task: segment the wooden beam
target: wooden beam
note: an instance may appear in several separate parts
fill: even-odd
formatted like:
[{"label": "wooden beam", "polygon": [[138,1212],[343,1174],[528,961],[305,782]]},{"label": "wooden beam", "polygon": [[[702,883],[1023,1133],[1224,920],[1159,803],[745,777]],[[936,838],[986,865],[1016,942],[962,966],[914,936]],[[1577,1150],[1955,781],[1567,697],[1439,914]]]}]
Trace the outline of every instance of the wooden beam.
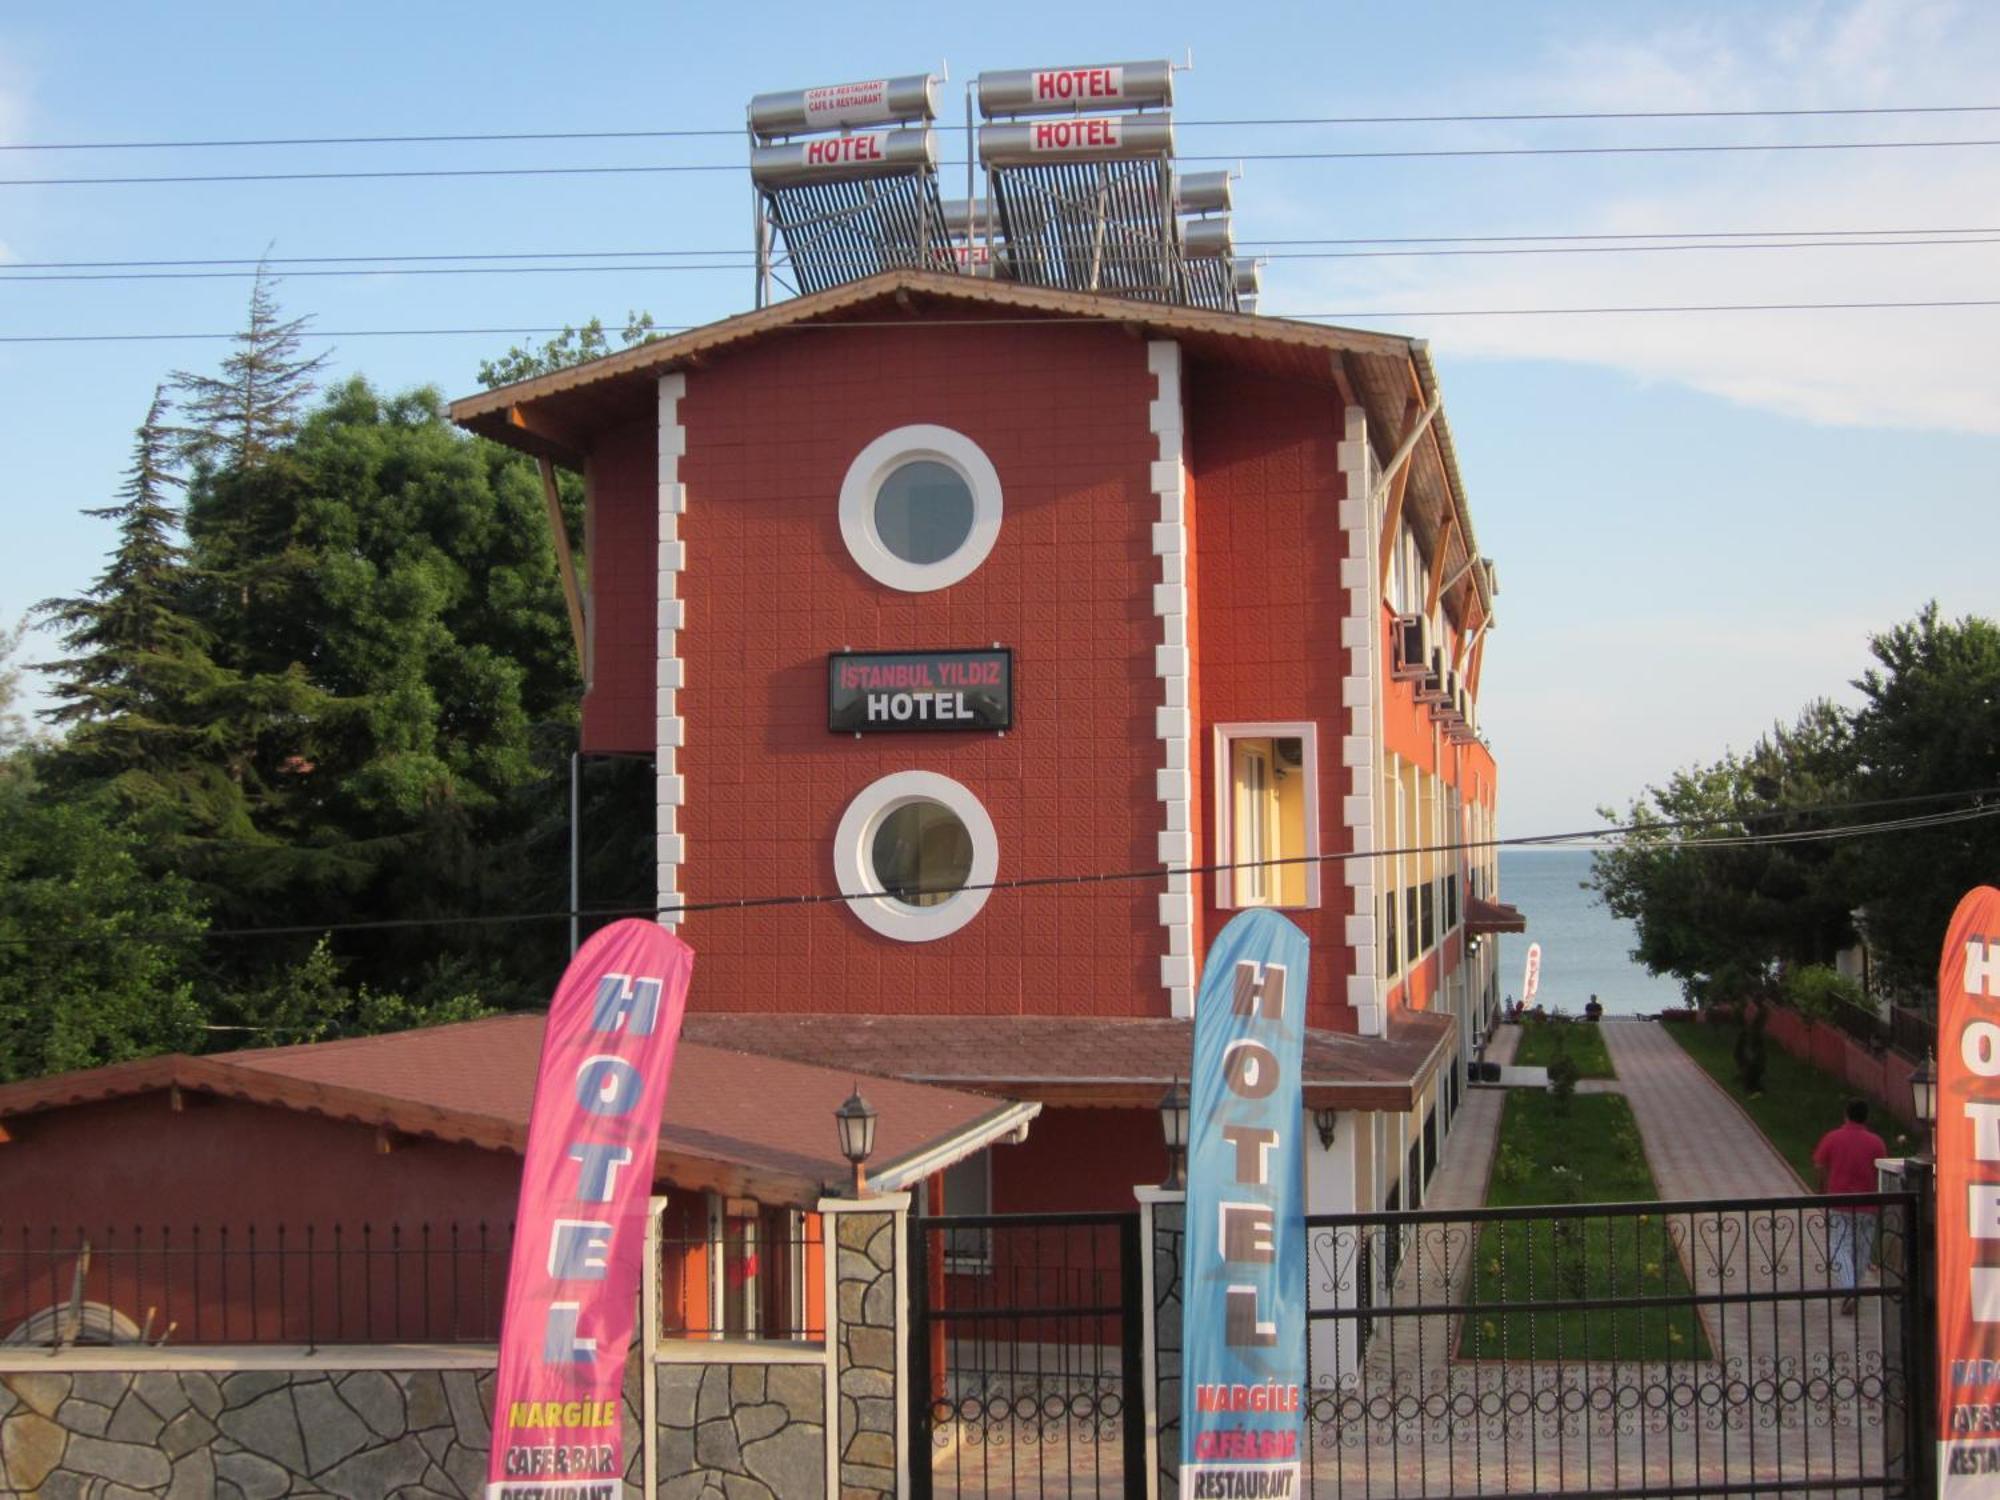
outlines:
[{"label": "wooden beam", "polygon": [[1427,615],[1435,613],[1442,589],[1445,562],[1451,542],[1457,529],[1457,519],[1454,515],[1447,515],[1434,543],[1425,609]]},{"label": "wooden beam", "polygon": [[1467,673],[1468,691],[1476,699],[1479,689],[1485,639],[1485,631],[1482,627],[1479,637],[1473,647],[1470,665]]},{"label": "wooden beam", "polygon": [[580,674],[588,682],[590,674],[586,650],[586,632],[583,606],[552,461],[541,457],[537,460],[554,546]]},{"label": "wooden beam", "polygon": [[509,405],[503,414],[506,427],[525,436],[530,441],[514,446],[524,446],[539,457],[545,457],[580,474],[584,468],[584,456],[572,446],[566,437],[538,420],[534,414],[517,405]]},{"label": "wooden beam", "polygon": [[184,1109],[184,1102],[181,1087],[176,1083],[170,1085],[168,1089],[168,1101],[170,1112],[181,1113]]},{"label": "wooden beam", "polygon": [[1406,403],[1403,431],[1400,438],[1387,498],[1387,504],[1379,540],[1379,584],[1386,591],[1401,523],[1401,515],[1408,486],[1416,438],[1429,419],[1419,398],[1413,394]]},{"label": "wooden beam", "polygon": [[0,1121],[0,1146],[12,1142],[15,1138],[8,1128],[4,1121]]}]

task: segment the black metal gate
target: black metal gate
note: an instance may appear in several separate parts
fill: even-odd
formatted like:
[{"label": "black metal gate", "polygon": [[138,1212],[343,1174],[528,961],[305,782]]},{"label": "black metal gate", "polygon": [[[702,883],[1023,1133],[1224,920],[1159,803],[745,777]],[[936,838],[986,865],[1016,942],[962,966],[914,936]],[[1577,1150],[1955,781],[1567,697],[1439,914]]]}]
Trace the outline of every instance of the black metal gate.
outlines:
[{"label": "black metal gate", "polygon": [[1906,1193],[1833,1197],[1359,1214],[1308,1218],[1311,1496],[1683,1496],[1744,1493],[1907,1496],[1927,1492],[1930,1331],[1923,1314],[1926,1250],[1916,1198]]},{"label": "black metal gate", "polygon": [[1139,1218],[1136,1212],[911,1217],[909,1228],[911,1486],[914,1497],[1105,1497],[1144,1492],[1145,1454],[1144,1327]]}]

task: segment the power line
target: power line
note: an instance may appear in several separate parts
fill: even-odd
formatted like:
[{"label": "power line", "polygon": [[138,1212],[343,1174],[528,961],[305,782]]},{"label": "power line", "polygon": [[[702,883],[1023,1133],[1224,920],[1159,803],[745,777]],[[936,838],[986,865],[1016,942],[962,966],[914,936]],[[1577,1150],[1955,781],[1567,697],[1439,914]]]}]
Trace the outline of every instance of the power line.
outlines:
[{"label": "power line", "polygon": [[[1313,322],[1359,319],[1692,314],[1830,311],[1971,309],[2000,306],[2000,298],[1945,299],[1490,308],[1402,309],[1359,309],[1268,314],[1272,319]],[[1104,326],[1103,319],[1071,317],[1032,318],[856,320],[788,325],[773,332],[820,333],[885,328],[908,330],[1016,325],[1051,326]],[[304,336],[326,339],[450,336],[544,336],[576,331],[562,326],[307,330]],[[240,331],[0,335],[0,345],[233,340],[242,336]],[[702,326],[656,324],[651,331],[666,335]]]},{"label": "power line", "polygon": [[[1822,230],[1804,229],[1710,231],[1666,231],[1646,232],[1453,235],[1378,237],[1262,239],[1240,239],[1236,245],[1431,245],[1435,244],[1654,240],[1667,239],[1717,240],[1723,239],[1822,238],[1876,235],[1973,235],[2000,234],[2000,226],[1956,228],[1899,228]],[[256,264],[252,260],[231,264]]]},{"label": "power line", "polygon": [[[1562,157],[1774,152],[1778,153],[1979,148],[2000,145],[1999,138],[1880,141],[1794,142],[1402,149],[1190,155],[1177,156],[1182,162],[1332,161]],[[747,161],[738,162],[525,167],[387,169],[0,179],[0,187],[175,185],[363,180],[442,179],[627,175],[747,171]],[[940,162],[942,170],[966,165],[960,162]]]},{"label": "power line", "polygon": [[[58,261],[17,261],[0,263],[0,270],[61,270],[208,267],[302,266],[397,262],[569,260],[736,256],[748,254],[737,247],[621,250],[428,253],[281,257],[277,256]],[[1500,244],[1531,242],[1754,239],[1804,239],[1864,236],[1945,236],[2000,235],[2000,226],[1951,227],[1628,232],[1614,233],[1485,234],[1430,236],[1238,239],[1237,246],[1332,246]]]},{"label": "power line", "polygon": [[180,942],[218,938],[286,937],[460,926],[491,926],[586,918],[610,918],[829,905],[857,900],[980,891],[1015,891],[1148,882],[1178,876],[1224,874],[1247,869],[1342,863],[1351,860],[1495,849],[1573,846],[1626,837],[1885,808],[1970,800],[1973,806],[1813,830],[1788,829],[1766,834],[1724,834],[1676,841],[1671,847],[1700,850],[1823,841],[1869,836],[2000,817],[2000,805],[1984,805],[1981,800],[2000,796],[2000,787],[1674,819],[1653,820],[1554,833],[1268,859],[1145,867],[1074,874],[1015,877],[934,887],[919,886],[740,897],[647,908],[567,909],[471,916],[394,918],[359,921],[209,929],[201,933],[136,933],[0,937],[0,946],[33,947],[143,941]]},{"label": "power line", "polygon": [[[1858,240],[1733,241],[1721,243],[1472,246],[1455,248],[1324,251],[1271,251],[1255,256],[1260,261],[1307,260],[1325,261],[1420,258],[1617,254],[1700,251],[1718,252],[1975,246],[2000,243],[2000,233],[1979,237]],[[284,279],[479,276],[660,272],[744,272],[756,269],[753,258],[731,261],[679,261],[652,264],[594,263],[515,265],[373,265],[284,271]],[[12,267],[0,264],[0,282],[59,283],[255,279],[256,269],[197,270],[66,271],[11,275]],[[1153,263],[1149,258],[1106,256],[1100,264]]]},{"label": "power line", "polygon": [[[1184,128],[1248,127],[1279,128],[1456,123],[1528,123],[1673,119],[1812,118],[1914,116],[2000,112],[2000,104],[1853,107],[1382,115],[1176,120]],[[416,144],[506,143],[587,140],[628,140],[744,137],[744,128],[725,128],[425,133],[407,134],[12,143],[0,144],[0,151],[27,152],[250,148]],[[941,121],[938,129],[961,128]]]}]

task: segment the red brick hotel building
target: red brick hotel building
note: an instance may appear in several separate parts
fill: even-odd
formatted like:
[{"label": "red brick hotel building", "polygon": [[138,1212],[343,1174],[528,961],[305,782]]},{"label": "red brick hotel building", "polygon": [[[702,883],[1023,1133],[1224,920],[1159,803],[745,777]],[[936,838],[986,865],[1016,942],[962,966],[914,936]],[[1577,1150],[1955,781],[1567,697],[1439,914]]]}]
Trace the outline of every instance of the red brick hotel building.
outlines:
[{"label": "red brick hotel building", "polygon": [[[1426,346],[1404,338],[965,276],[898,270],[837,286],[454,405],[470,429],[585,476],[583,749],[655,758],[659,907],[699,952],[687,1035],[708,1044],[1043,1103],[1027,1144],[956,1166],[931,1201],[991,1211],[1121,1206],[1164,1169],[1154,1104],[1185,1066],[1205,942],[1238,906],[1277,906],[1312,940],[1306,1104],[1326,1145],[1307,1152],[1314,1211],[1418,1205],[1495,1000],[1492,931],[1504,922],[1490,849],[1440,850],[1492,834],[1497,771],[1475,721],[1495,580],[1477,545]],[[800,894],[829,900],[732,908],[729,903]]]}]

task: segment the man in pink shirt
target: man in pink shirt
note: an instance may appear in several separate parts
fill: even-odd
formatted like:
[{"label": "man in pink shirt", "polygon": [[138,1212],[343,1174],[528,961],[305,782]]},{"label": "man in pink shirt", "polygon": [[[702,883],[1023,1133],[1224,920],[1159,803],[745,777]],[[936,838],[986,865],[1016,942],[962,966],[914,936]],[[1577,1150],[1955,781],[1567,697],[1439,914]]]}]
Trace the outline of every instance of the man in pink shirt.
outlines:
[{"label": "man in pink shirt", "polygon": [[[1867,1127],[1868,1105],[1858,1098],[1847,1105],[1845,1123],[1826,1133],[1817,1146],[1812,1160],[1819,1171],[1821,1191],[1830,1194],[1873,1193],[1878,1190],[1876,1161],[1888,1154],[1882,1138]],[[1879,1212],[1878,1208],[1834,1209],[1828,1216],[1831,1269],[1836,1282],[1849,1293],[1840,1304],[1841,1313],[1853,1315],[1856,1308],[1855,1290],[1872,1261]]]}]

